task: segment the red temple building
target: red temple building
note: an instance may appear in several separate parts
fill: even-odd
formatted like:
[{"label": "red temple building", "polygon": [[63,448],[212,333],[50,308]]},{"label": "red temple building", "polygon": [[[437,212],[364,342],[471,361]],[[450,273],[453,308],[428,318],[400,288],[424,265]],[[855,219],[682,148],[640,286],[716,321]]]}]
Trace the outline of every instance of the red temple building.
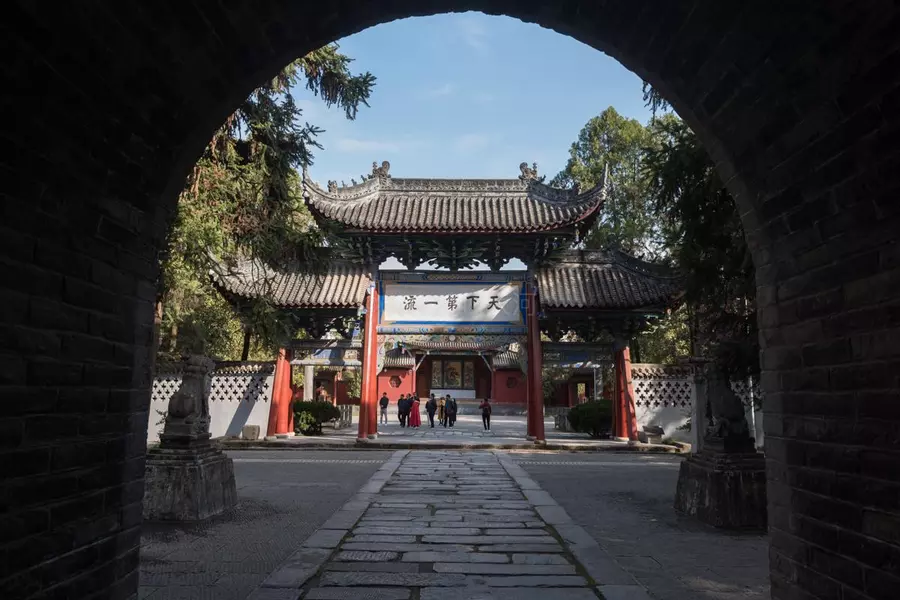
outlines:
[{"label": "red temple building", "polygon": [[[399,179],[391,177],[386,162],[363,183],[341,188],[331,181],[325,190],[306,178],[304,196],[311,213],[331,237],[322,265],[279,270],[249,260],[215,279],[219,290],[234,304],[265,294],[279,308],[290,312],[311,336],[282,350],[277,363],[269,435],[290,433],[291,368],[304,368],[304,397],[311,400],[314,387],[324,386],[334,402],[350,401],[341,393],[340,374],[343,369],[361,369],[359,438],[377,436],[377,399],[386,391],[393,402],[401,394],[452,394],[462,406],[491,397],[497,411],[527,413],[527,436],[539,442],[544,439],[542,365],[568,366],[584,379],[587,397],[598,396],[597,367],[614,363],[614,431],[617,438],[637,439],[627,341],[674,306],[682,292],[676,272],[614,251],[573,250],[601,212],[606,191],[603,185],[585,191],[557,189],[545,184],[523,163],[520,178],[504,180]],[[393,256],[405,269],[383,269],[379,266]],[[501,269],[514,258],[526,266],[520,270]],[[578,400],[570,392],[565,400],[569,406]],[[575,336],[581,343],[563,342]],[[485,264],[490,270],[471,270]]]}]

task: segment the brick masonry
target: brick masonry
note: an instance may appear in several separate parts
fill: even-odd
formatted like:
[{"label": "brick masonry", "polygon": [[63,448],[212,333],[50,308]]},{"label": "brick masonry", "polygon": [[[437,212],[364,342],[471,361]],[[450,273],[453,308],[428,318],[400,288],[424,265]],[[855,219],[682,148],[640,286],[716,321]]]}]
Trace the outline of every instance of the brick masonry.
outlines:
[{"label": "brick masonry", "polygon": [[777,598],[888,598],[898,589],[898,442],[900,438],[900,243],[900,147],[895,140],[900,127],[900,7],[892,2],[768,0],[747,4],[686,1],[403,0],[330,3],[230,0],[207,7],[99,2],[55,5],[15,1],[4,7],[3,104],[9,117],[0,127],[6,150],[0,162],[0,525],[0,596],[131,597],[135,587],[151,362],[150,349],[157,260],[179,188],[211,132],[250,90],[289,60],[334,39],[395,18],[467,9],[506,14],[542,24],[608,53],[661,90],[701,136],[738,202],[757,269],[764,360],[773,596]]}]

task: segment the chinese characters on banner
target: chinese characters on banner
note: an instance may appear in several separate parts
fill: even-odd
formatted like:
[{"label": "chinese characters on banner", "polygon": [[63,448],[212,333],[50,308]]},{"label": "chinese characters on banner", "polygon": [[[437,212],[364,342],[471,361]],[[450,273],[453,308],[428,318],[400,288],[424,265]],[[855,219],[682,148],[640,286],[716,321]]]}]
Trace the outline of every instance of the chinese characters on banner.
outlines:
[{"label": "chinese characters on banner", "polygon": [[394,323],[478,323],[517,324],[522,322],[520,302],[521,283],[429,283],[423,284],[399,282],[384,282],[384,310],[381,322]]}]

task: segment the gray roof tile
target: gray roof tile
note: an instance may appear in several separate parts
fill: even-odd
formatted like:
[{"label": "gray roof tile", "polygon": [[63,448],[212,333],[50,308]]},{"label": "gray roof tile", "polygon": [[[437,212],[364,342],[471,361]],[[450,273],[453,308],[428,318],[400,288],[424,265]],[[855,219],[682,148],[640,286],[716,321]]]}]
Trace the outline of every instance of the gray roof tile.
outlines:
[{"label": "gray roof tile", "polygon": [[269,296],[276,305],[285,308],[352,308],[362,306],[371,280],[370,272],[361,265],[337,260],[329,260],[321,272],[311,272],[307,270],[279,271],[258,261],[246,260],[232,267],[223,267],[212,274],[214,284],[227,293],[246,298]]},{"label": "gray roof tile", "polygon": [[626,310],[669,306],[682,294],[682,281],[676,272],[668,268],[639,260],[618,251],[571,251],[561,255],[553,264],[537,269],[537,281],[541,307],[547,309],[581,309]]},{"label": "gray roof tile", "polygon": [[318,218],[338,222],[345,228],[375,232],[419,233],[426,232],[533,232],[560,229],[594,217],[603,203],[605,195],[602,184],[584,193],[554,188],[535,180],[509,179],[498,180],[412,179],[398,179],[387,177],[375,177],[357,185],[325,191],[307,179],[305,196],[309,207]]}]

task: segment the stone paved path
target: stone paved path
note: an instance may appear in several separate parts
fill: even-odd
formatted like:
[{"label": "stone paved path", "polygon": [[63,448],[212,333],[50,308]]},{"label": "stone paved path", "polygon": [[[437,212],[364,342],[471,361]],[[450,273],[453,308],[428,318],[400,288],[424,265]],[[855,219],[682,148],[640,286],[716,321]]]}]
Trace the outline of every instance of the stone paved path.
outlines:
[{"label": "stone paved path", "polygon": [[306,451],[301,453],[277,451],[230,452],[229,456],[233,458],[238,492],[238,505],[229,513],[202,523],[190,524],[155,524],[145,522],[142,527],[139,598],[155,600],[242,600],[297,550],[298,545],[329,519],[334,512],[352,497],[394,453],[388,452]]},{"label": "stone paved path", "polygon": [[507,455],[488,452],[399,452],[339,511],[249,597],[254,600],[434,600],[647,600],[646,592],[599,547],[591,537]]}]

